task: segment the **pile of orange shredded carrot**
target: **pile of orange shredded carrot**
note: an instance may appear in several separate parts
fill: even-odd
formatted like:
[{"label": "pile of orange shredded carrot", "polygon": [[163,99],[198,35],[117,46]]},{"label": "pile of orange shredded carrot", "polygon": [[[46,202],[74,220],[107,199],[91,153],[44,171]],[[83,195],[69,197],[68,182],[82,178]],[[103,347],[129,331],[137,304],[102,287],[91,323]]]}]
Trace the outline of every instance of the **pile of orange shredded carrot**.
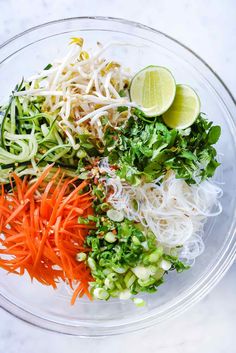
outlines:
[{"label": "pile of orange shredded carrot", "polygon": [[[86,252],[91,250],[84,247],[84,241],[90,229],[95,227],[91,224],[78,224],[78,217],[86,217],[93,214],[91,190],[87,191],[89,187],[87,180],[79,183],[77,178],[66,178],[59,169],[46,183],[46,181],[52,171],[52,166],[48,166],[37,180],[30,182],[26,177],[22,180],[15,174],[11,175],[11,192],[5,192],[3,184],[1,188],[0,201],[0,241],[0,266],[11,273],[22,275],[27,271],[32,280],[35,279],[45,285],[50,285],[55,289],[60,280],[69,284],[74,291],[71,301],[73,305],[78,295],[87,295],[90,299],[89,282],[93,280],[89,269],[84,262],[76,262],[76,254],[81,251]],[[75,282],[77,287],[74,289]]]}]

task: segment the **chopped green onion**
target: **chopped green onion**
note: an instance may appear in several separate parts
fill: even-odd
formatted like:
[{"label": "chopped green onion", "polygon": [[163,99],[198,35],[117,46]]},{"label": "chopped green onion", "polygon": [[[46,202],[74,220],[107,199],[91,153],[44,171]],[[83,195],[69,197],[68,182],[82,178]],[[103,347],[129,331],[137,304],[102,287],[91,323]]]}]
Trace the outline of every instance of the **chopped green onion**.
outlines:
[{"label": "chopped green onion", "polygon": [[137,279],[141,279],[145,280],[149,278],[150,276],[150,272],[148,267],[145,267],[141,265],[134,267],[133,269],[132,267],[132,272],[139,278]]},{"label": "chopped green onion", "polygon": [[78,223],[81,224],[89,224],[89,219],[88,218],[78,217]]},{"label": "chopped green onion", "polygon": [[114,243],[117,239],[115,235],[111,232],[109,232],[105,234],[104,238],[107,242],[112,243]]},{"label": "chopped green onion", "polygon": [[130,299],[131,295],[132,295],[130,291],[130,290],[127,289],[125,290],[121,292],[120,291],[119,297],[121,300],[125,300]]},{"label": "chopped green onion", "polygon": [[118,277],[116,273],[112,272],[113,273],[108,274],[107,278],[111,281],[117,281],[118,279]]},{"label": "chopped green onion", "polygon": [[158,267],[151,265],[146,267],[141,265],[134,267],[133,269],[132,267],[132,271],[138,278],[139,279],[144,280],[148,280],[150,276],[154,276],[158,269]]},{"label": "chopped green onion", "polygon": [[149,242],[145,241],[141,243],[142,247],[146,250],[148,251],[149,249],[148,243]]},{"label": "chopped green onion", "polygon": [[160,263],[160,266],[164,271],[168,271],[171,267],[172,265],[170,261],[167,261],[163,259]]},{"label": "chopped green onion", "polygon": [[117,298],[118,297],[120,292],[118,291],[120,290],[115,289],[109,292],[109,293],[111,297]]},{"label": "chopped green onion", "polygon": [[126,272],[127,270],[128,269],[124,267],[114,266],[111,268],[117,273],[122,274]]},{"label": "chopped green onion", "polygon": [[127,273],[124,278],[124,282],[125,282],[127,288],[130,288],[132,286],[136,279],[136,276],[130,271],[128,272]]},{"label": "chopped green onion", "polygon": [[124,213],[122,211],[118,211],[113,209],[111,209],[107,211],[107,217],[113,221],[116,222],[122,222],[124,219]]},{"label": "chopped green onion", "polygon": [[87,219],[94,222],[97,222],[98,219],[99,218],[91,215],[88,215]]},{"label": "chopped green onion", "polygon": [[143,279],[138,279],[138,284],[142,287],[147,287],[155,283],[156,281],[157,280],[153,277],[148,277],[150,278],[145,280]]},{"label": "chopped green onion", "polygon": [[105,289],[101,288],[95,288],[93,292],[94,297],[101,300],[107,300],[109,298],[109,294]]},{"label": "chopped green onion", "polygon": [[96,263],[93,258],[89,257],[88,260],[88,265],[92,271],[95,271],[96,269]]},{"label": "chopped green onion", "polygon": [[102,203],[100,206],[101,210],[103,211],[107,211],[109,207],[109,204],[107,203]]},{"label": "chopped green onion", "polygon": [[107,276],[107,275],[111,274],[111,270],[108,268],[106,268],[103,270],[103,274]]},{"label": "chopped green onion", "polygon": [[114,289],[115,287],[114,282],[107,277],[106,279],[105,277],[104,283],[106,287],[106,288],[110,289]]},{"label": "chopped green onion", "polygon": [[134,298],[132,299],[134,303],[137,307],[142,307],[146,305],[146,302],[141,298]]},{"label": "chopped green onion", "polygon": [[153,252],[149,255],[149,259],[150,263],[155,263],[159,260],[163,253],[163,249],[160,247],[158,248]]},{"label": "chopped green onion", "polygon": [[121,283],[117,281],[116,280],[115,285],[119,290],[120,291],[122,291],[124,289]]},{"label": "chopped green onion", "polygon": [[139,240],[135,235],[134,237],[133,235],[132,240],[135,245],[140,245],[141,244]]},{"label": "chopped green onion", "polygon": [[76,255],[76,260],[80,262],[85,261],[87,257],[86,253],[82,252],[81,252],[77,254]]}]

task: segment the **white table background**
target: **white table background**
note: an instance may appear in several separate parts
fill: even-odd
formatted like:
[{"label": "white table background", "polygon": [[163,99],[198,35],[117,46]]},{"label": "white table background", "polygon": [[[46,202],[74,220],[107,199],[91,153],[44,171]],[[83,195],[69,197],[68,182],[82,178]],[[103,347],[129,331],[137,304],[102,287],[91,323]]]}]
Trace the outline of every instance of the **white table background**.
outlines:
[{"label": "white table background", "polygon": [[[120,17],[137,21],[158,29],[181,41],[200,55],[221,77],[234,95],[236,95],[236,76],[235,72],[236,54],[236,0],[192,0],[188,1],[178,0],[65,0],[0,0],[0,44],[14,35],[32,26],[55,19],[76,16],[96,15]],[[164,324],[136,333],[120,336],[98,339],[83,339],[50,333],[30,326],[22,322],[0,309],[0,353],[73,353],[77,352],[94,353],[140,353],[146,352],[157,353],[235,353],[236,303],[235,299],[236,291],[236,264],[229,271],[223,280],[216,286],[212,292],[199,303],[179,317]]]}]

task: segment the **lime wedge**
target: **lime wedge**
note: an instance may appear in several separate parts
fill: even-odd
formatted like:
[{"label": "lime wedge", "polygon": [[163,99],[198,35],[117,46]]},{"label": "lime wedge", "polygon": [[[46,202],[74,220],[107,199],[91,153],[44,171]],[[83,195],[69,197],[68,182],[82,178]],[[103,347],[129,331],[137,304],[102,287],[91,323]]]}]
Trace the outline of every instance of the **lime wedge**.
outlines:
[{"label": "lime wedge", "polygon": [[176,90],[176,86],[175,81],[170,71],[164,67],[156,66],[149,66],[138,72],[134,77],[131,82],[130,89],[130,96],[131,100],[139,105],[147,117],[157,116],[162,115],[166,111],[167,111],[173,102],[175,95]]},{"label": "lime wedge", "polygon": [[166,125],[171,128],[184,129],[192,125],[198,116],[200,112],[200,100],[198,96],[194,90],[190,86],[180,84],[176,86],[176,93],[174,101],[169,110],[163,115],[163,119]]}]

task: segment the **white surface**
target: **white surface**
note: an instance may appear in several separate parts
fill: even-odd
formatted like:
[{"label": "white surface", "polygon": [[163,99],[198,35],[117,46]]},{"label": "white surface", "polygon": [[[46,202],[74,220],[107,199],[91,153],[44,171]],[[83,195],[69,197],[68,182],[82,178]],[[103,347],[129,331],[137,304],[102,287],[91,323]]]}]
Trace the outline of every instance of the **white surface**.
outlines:
[{"label": "white surface", "polygon": [[12,317],[3,311],[1,312],[0,333],[0,352],[3,353],[113,353],[235,353],[235,326],[236,308],[233,304],[235,299],[236,285],[235,277],[236,269],[235,265],[231,270],[211,294],[193,308],[189,310],[181,316],[162,325],[138,332],[121,336],[115,336],[106,338],[94,339],[81,339],[77,337],[73,337],[55,334],[32,327]]},{"label": "white surface", "polygon": [[[184,43],[200,55],[218,73],[228,86],[233,94],[236,95],[236,77],[235,73],[236,51],[236,0],[197,0],[186,1],[140,0],[29,0],[0,0],[0,43],[8,39],[12,36],[32,26],[55,19],[74,16],[97,15],[121,17],[140,22],[163,31]],[[236,353],[234,336],[236,321],[236,307],[235,303],[236,283],[235,279],[236,269],[235,264],[226,276],[216,288],[203,300],[194,307],[178,318],[162,325],[141,332],[118,337],[92,340],[70,337],[49,333],[30,326],[1,311],[0,330],[0,353],[60,353],[64,352],[71,353],[79,352],[92,353],[133,353],[149,352],[172,353]]]}]

